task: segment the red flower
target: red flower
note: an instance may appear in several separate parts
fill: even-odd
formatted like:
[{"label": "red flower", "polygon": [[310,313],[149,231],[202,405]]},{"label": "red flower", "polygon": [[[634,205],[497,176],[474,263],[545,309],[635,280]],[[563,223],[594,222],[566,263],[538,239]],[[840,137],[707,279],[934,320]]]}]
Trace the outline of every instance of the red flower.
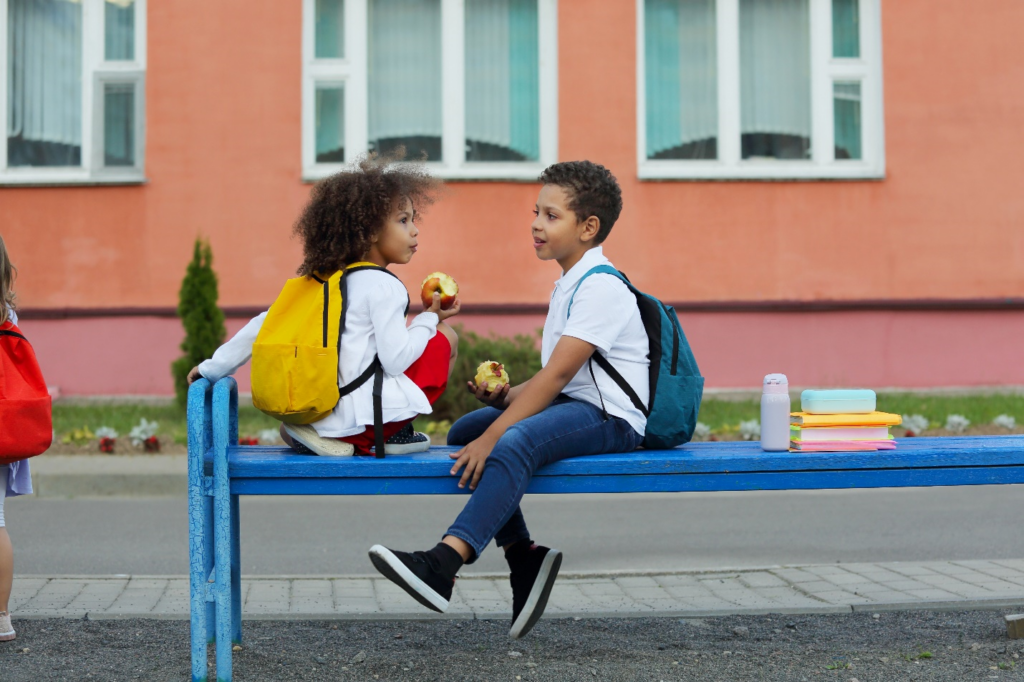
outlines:
[{"label": "red flower", "polygon": [[104,453],[113,453],[116,443],[116,439],[107,437],[104,437],[99,440],[99,450]]},{"label": "red flower", "polygon": [[152,436],[143,441],[144,451],[147,452],[160,452],[160,442],[156,436]]},{"label": "red flower", "polygon": [[243,445],[250,446],[259,445],[259,441],[258,438],[245,436],[239,438],[239,445]]}]

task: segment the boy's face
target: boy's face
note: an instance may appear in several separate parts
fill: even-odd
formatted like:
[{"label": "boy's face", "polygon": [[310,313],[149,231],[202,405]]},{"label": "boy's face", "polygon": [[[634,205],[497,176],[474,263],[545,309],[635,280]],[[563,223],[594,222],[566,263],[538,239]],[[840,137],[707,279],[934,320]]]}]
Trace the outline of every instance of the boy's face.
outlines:
[{"label": "boy's face", "polygon": [[593,237],[596,231],[588,227],[589,221],[579,221],[575,212],[569,208],[570,198],[568,191],[559,185],[545,184],[540,191],[534,213],[536,217],[531,226],[535,250],[540,260],[556,260],[566,270],[579,259],[582,253],[593,246]]},{"label": "boy's face", "polygon": [[374,246],[387,264],[405,264],[410,261],[417,249],[417,237],[419,232],[414,221],[416,217],[412,202],[407,198],[403,197],[395,206],[386,220]]}]

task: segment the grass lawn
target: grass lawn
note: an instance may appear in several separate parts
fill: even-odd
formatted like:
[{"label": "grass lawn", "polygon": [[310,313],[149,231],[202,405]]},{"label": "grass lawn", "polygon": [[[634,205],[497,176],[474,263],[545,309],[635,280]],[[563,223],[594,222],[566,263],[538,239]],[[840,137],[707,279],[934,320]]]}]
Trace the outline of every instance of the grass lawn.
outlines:
[{"label": "grass lawn", "polygon": [[[159,437],[181,445],[186,443],[186,425],[185,412],[173,405],[137,403],[121,404],[83,404],[57,401],[53,408],[54,426],[58,442],[77,429],[87,428],[94,433],[101,425],[113,428],[126,440],[130,430],[143,418],[159,423]],[[987,425],[998,415],[1007,414],[1024,424],[1024,395],[971,395],[941,396],[908,393],[904,394],[879,394],[878,410],[900,414],[921,414],[929,420],[935,429],[944,425],[948,414],[962,414],[974,425]],[[759,419],[759,405],[757,401],[733,401],[708,398],[703,401],[699,419],[715,432],[735,431],[740,421]],[[248,405],[242,405],[239,414],[239,433],[243,436],[255,436],[264,429],[277,429],[279,423]],[[426,431],[430,420],[426,417],[418,419],[415,428]],[[794,410],[799,408],[798,399],[794,404]]]}]

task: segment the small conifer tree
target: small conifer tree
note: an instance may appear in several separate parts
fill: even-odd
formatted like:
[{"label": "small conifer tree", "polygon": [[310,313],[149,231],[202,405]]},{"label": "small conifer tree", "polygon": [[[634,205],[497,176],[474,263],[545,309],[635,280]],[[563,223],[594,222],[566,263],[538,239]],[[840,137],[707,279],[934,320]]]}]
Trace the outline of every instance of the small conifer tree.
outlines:
[{"label": "small conifer tree", "polygon": [[217,305],[218,293],[217,277],[212,267],[212,251],[209,243],[197,238],[194,245],[193,257],[187,268],[179,294],[178,315],[182,322],[186,335],[181,345],[184,355],[173,362],[171,367],[178,404],[183,407],[187,404],[187,376],[190,370],[204,360],[212,356],[213,352],[223,343],[226,333],[223,313]]}]

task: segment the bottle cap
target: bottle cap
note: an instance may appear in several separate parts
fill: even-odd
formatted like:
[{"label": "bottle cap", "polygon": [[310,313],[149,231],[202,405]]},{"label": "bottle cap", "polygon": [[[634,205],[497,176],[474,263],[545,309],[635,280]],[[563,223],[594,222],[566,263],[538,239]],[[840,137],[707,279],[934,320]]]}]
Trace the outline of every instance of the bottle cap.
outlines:
[{"label": "bottle cap", "polygon": [[788,380],[785,374],[777,373],[765,375],[763,382],[763,394],[788,394]]}]

